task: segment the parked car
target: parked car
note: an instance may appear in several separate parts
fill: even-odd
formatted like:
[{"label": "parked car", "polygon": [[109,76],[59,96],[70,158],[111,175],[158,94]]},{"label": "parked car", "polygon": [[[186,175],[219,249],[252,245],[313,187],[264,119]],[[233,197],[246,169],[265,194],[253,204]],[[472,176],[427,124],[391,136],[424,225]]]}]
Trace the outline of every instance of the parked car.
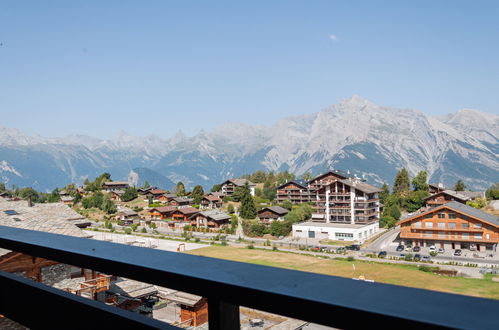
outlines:
[{"label": "parked car", "polygon": [[421,255],[419,254],[415,254],[413,260],[416,261],[420,261],[421,259]]},{"label": "parked car", "polygon": [[349,250],[359,251],[360,249],[360,245],[354,244],[350,245],[345,248]]},{"label": "parked car", "polygon": [[405,259],[406,255],[405,253],[401,253],[399,256],[400,259]]},{"label": "parked car", "polygon": [[429,252],[435,252],[436,251],[436,247],[433,245],[429,247]]},{"label": "parked car", "polygon": [[397,253],[398,252],[404,251],[404,246],[402,245],[398,245],[396,249]]},{"label": "parked car", "polygon": [[335,252],[338,253],[344,253],[346,251],[345,247],[340,247],[336,249]]},{"label": "parked car", "polygon": [[443,248],[439,248],[438,251],[439,254],[443,254],[445,251],[445,249]]},{"label": "parked car", "polygon": [[430,256],[426,255],[424,256],[422,256],[421,260],[424,261],[429,262],[431,260]]},{"label": "parked car", "polygon": [[412,247],[413,246],[409,245],[407,247],[406,245],[405,251],[408,252],[412,252]]},{"label": "parked car", "polygon": [[421,251],[421,247],[420,246],[416,246],[413,248],[413,252],[420,252]]},{"label": "parked car", "polygon": [[381,258],[385,258],[387,256],[387,252],[385,251],[381,251],[378,253],[378,257]]},{"label": "parked car", "polygon": [[457,249],[456,251],[455,249],[454,256],[461,256],[462,252],[462,250],[461,249]]}]

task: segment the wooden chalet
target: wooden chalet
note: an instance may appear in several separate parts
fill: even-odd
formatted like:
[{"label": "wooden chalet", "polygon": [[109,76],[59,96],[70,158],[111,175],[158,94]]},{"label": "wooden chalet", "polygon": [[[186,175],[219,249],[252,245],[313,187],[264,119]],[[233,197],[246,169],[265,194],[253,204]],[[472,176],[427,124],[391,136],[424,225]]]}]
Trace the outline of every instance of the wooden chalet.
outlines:
[{"label": "wooden chalet", "polygon": [[192,226],[195,227],[200,228],[219,229],[224,228],[230,225],[231,220],[231,216],[217,210],[209,210],[207,211],[203,211],[195,214],[189,217]]},{"label": "wooden chalet", "polygon": [[184,197],[175,197],[171,199],[169,203],[171,206],[175,206],[179,208],[188,207],[192,204],[193,200],[192,198]]},{"label": "wooden chalet", "polygon": [[66,205],[72,205],[74,200],[73,197],[72,197],[68,195],[63,195],[65,196],[61,196],[61,202]]},{"label": "wooden chalet", "polygon": [[166,206],[162,207],[157,207],[149,209],[149,218],[152,219],[159,220],[163,220],[171,218],[173,213],[177,210],[177,207],[173,206]]},{"label": "wooden chalet", "polygon": [[477,198],[485,198],[485,193],[483,192],[458,191],[451,190],[445,190],[434,194],[424,199],[427,207],[433,207],[441,205],[447,203],[451,201],[455,201],[464,204],[468,201],[473,200]]},{"label": "wooden chalet", "polygon": [[221,186],[221,190],[220,190],[225,196],[229,196],[232,195],[237,187],[244,187],[247,183],[249,186],[251,195],[254,196],[255,194],[255,189],[256,185],[252,182],[246,179],[229,179],[224,182],[219,186]]},{"label": "wooden chalet", "polygon": [[[148,199],[152,198],[153,202],[157,202],[160,201],[160,197],[167,193],[168,192],[162,189],[151,189],[146,195]],[[166,201],[165,199],[164,201]]]},{"label": "wooden chalet", "polygon": [[[75,212],[65,205],[58,203],[39,204],[33,205],[23,201],[9,201],[0,199],[0,225],[64,235],[87,238],[92,236],[76,226],[89,220],[81,221],[81,215],[75,216]],[[79,285],[100,277],[95,271],[63,264],[59,262],[4,249],[0,249],[0,271],[12,272],[45,284],[52,286],[71,280]],[[89,290],[84,290],[85,296],[91,299],[95,299],[95,294],[108,288],[109,280],[104,280],[105,283],[88,284]],[[67,289],[64,285],[60,288],[70,292],[77,293]]]},{"label": "wooden chalet", "polygon": [[169,203],[172,199],[176,197],[176,195],[174,194],[164,194],[157,197],[157,200],[163,203]]},{"label": "wooden chalet", "polygon": [[177,303],[180,307],[180,322],[183,327],[198,327],[208,322],[208,302],[207,298],[187,293],[181,292],[176,292],[166,297],[169,301]]},{"label": "wooden chalet", "polygon": [[288,200],[293,204],[298,204],[308,202],[310,201],[310,195],[308,185],[306,181],[298,180],[294,180],[285,183],[277,187],[277,199],[278,203],[282,203],[286,200]]},{"label": "wooden chalet", "polygon": [[123,195],[125,191],[123,190],[114,190],[110,192],[110,198],[115,201],[122,201],[121,198]]},{"label": "wooden chalet", "polygon": [[208,195],[203,197],[200,203],[200,208],[203,209],[212,209],[221,208],[223,204],[223,201],[219,197],[211,195]]},{"label": "wooden chalet", "polygon": [[259,223],[266,224],[264,225],[268,226],[274,221],[282,221],[284,220],[284,216],[289,212],[288,210],[279,206],[269,206],[271,207],[266,207],[257,212],[257,216],[259,219]]},{"label": "wooden chalet", "polygon": [[129,187],[129,183],[128,182],[120,181],[111,181],[109,182],[105,182],[102,187],[103,190],[109,192],[119,190],[124,190]]},{"label": "wooden chalet", "polygon": [[428,185],[428,192],[431,194],[435,194],[443,191],[446,190],[446,189],[442,183],[431,183],[429,184]]},{"label": "wooden chalet", "polygon": [[178,223],[190,223],[189,218],[196,214],[200,212],[199,209],[192,207],[188,206],[188,207],[179,208],[172,213],[172,221]]},{"label": "wooden chalet", "polygon": [[157,301],[158,290],[155,285],[141,282],[134,280],[120,278],[115,282],[111,284],[107,293],[106,302],[111,304],[119,308],[138,313],[152,316],[152,306],[150,306],[150,301]]},{"label": "wooden chalet", "polygon": [[141,195],[146,195],[150,190],[157,189],[157,187],[151,187],[153,186],[146,188],[139,188],[137,189],[137,193]]},{"label": "wooden chalet", "polygon": [[117,212],[115,217],[116,219],[124,222],[127,224],[132,224],[135,220],[139,220],[140,218],[139,214],[135,211],[127,208],[119,208]]},{"label": "wooden chalet", "polygon": [[456,201],[451,201],[430,209],[406,219],[402,220],[397,223],[400,227],[400,237],[403,243],[422,246],[434,246],[449,249],[468,249],[480,251],[496,251],[499,240],[499,217],[482,211]]},{"label": "wooden chalet", "polygon": [[225,194],[221,192],[211,192],[207,194],[210,196],[214,196],[220,198],[222,201],[225,196]]}]

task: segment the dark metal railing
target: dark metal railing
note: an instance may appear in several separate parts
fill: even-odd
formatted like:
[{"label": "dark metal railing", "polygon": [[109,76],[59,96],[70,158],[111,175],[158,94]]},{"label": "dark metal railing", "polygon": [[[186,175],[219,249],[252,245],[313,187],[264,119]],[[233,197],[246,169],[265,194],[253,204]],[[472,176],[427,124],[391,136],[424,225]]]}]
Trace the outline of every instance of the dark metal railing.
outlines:
[{"label": "dark metal railing", "polygon": [[[497,329],[499,322],[499,301],[377,283],[373,283],[317,274],[170,252],[93,240],[0,226],[0,247],[106,273],[133,279],[199,295],[208,298],[209,329],[239,329],[239,306],[244,306],[307,321],[340,328],[380,327],[393,328],[464,328]],[[24,325],[34,328],[93,328],[169,328],[169,325],[49,287],[2,271],[0,275],[1,296],[0,301],[0,313]]]}]

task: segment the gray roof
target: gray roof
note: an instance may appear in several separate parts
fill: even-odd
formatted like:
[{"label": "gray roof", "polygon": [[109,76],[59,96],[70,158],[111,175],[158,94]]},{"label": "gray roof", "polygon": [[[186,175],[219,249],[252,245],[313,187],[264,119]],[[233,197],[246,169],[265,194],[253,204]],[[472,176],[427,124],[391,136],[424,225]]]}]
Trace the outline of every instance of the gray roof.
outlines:
[{"label": "gray roof", "polygon": [[475,208],[459,202],[455,201],[450,201],[450,202],[431,208],[424,212],[415,215],[406,219],[401,220],[399,223],[406,222],[404,221],[410,220],[416,217],[420,217],[422,215],[433,212],[437,210],[445,208],[449,208],[456,211],[483,221],[494,225],[499,227],[499,217],[485,212]]},{"label": "gray roof", "polygon": [[305,189],[308,189],[308,186],[307,181],[303,180],[291,180],[277,187],[277,189],[281,189],[280,188],[285,186],[289,184],[294,184],[298,186],[300,186]]},{"label": "gray roof", "polygon": [[203,211],[198,214],[205,216],[204,217],[212,219],[216,221],[231,219],[231,216],[217,210],[210,210],[206,211]]},{"label": "gray roof", "polygon": [[249,186],[255,186],[256,184],[246,179],[229,179],[222,183],[222,185],[228,182],[230,182],[237,186],[245,186],[246,182],[247,182]]},{"label": "gray roof", "polygon": [[[53,233],[79,237],[89,237],[92,236],[77,227],[78,224],[87,223],[90,221],[66,205],[59,203],[35,204],[30,208],[27,201],[9,201],[0,199],[0,225]],[[18,214],[8,215],[3,211],[14,210]]]},{"label": "gray roof", "polygon": [[434,196],[441,194],[445,194],[460,200],[465,201],[466,201],[474,199],[481,197],[485,197],[485,193],[483,192],[460,191],[449,190],[446,190],[439,192],[432,195],[424,199],[429,199],[433,197]]},{"label": "gray roof", "polygon": [[369,184],[365,182],[363,182],[357,179],[353,179],[349,178],[349,179],[338,180],[338,181],[363,192],[368,194],[373,193],[380,192],[383,191],[379,188]]},{"label": "gray roof", "polygon": [[263,212],[265,210],[269,210],[275,213],[280,215],[284,215],[288,213],[290,211],[286,209],[279,206],[269,206],[271,207],[266,207],[260,210],[258,213]]},{"label": "gray roof", "polygon": [[[481,210],[455,201],[451,201],[441,206],[451,208],[459,212],[461,212],[489,223],[499,226],[499,217],[485,212]],[[429,211],[434,209],[434,208]]]}]

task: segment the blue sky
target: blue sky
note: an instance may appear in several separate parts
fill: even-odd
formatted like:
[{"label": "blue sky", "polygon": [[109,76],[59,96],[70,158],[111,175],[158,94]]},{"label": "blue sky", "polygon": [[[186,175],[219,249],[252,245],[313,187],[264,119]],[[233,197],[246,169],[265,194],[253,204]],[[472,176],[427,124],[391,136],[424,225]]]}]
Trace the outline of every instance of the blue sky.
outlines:
[{"label": "blue sky", "polygon": [[0,1],[0,125],[18,128],[28,133],[55,137],[77,132],[107,138],[120,129],[136,135],[156,134],[163,137],[171,136],[179,129],[190,135],[202,129],[208,130],[229,120],[253,124],[270,124],[285,116],[316,112],[356,93],[380,105],[418,109],[429,114],[444,114],[463,108],[472,108],[499,114],[499,1],[159,1],[19,1]]}]

